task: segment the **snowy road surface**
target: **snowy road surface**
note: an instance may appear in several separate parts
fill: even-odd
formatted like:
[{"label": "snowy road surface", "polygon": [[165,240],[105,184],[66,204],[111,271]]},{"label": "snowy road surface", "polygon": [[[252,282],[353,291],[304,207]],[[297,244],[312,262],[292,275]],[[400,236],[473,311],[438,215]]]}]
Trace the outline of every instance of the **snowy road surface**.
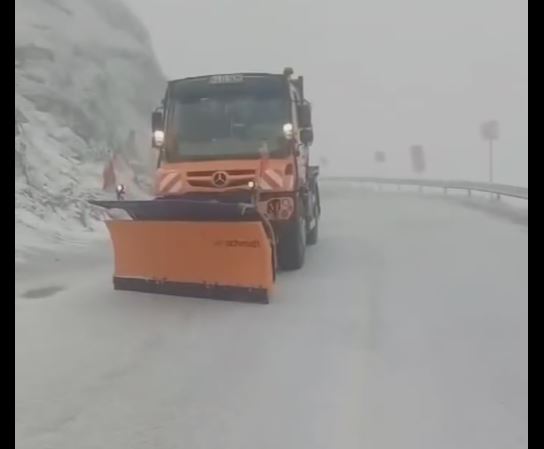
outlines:
[{"label": "snowy road surface", "polygon": [[281,273],[273,302],[268,306],[118,292],[112,292],[110,252],[106,245],[88,249],[84,254],[46,256],[16,270],[16,444],[18,449],[481,449],[527,448],[528,344],[528,227],[442,200],[328,187],[324,192],[324,214],[319,245],[309,250],[306,267],[298,273]]}]

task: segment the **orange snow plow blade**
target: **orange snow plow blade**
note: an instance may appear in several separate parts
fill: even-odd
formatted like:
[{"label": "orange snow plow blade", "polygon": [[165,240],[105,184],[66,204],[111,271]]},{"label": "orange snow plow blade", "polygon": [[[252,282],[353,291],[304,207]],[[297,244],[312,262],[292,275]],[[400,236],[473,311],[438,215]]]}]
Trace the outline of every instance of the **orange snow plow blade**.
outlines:
[{"label": "orange snow plow blade", "polygon": [[251,302],[268,303],[275,278],[275,261],[273,233],[269,225],[252,206],[236,204],[204,203],[174,200],[92,202],[100,206],[126,210],[133,220],[112,220],[106,222],[112,241],[114,253],[114,289]]}]

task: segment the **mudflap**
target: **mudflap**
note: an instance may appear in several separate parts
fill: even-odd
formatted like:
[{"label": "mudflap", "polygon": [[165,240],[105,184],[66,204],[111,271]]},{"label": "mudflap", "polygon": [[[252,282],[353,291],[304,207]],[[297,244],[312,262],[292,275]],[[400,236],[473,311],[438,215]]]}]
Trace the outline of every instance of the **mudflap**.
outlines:
[{"label": "mudflap", "polygon": [[276,271],[275,237],[269,222],[250,203],[222,203],[215,201],[198,201],[173,199],[147,201],[93,201],[92,204],[110,209],[123,209],[132,219],[106,221],[114,251],[114,272],[113,279],[114,289],[249,302],[268,303],[275,279]]}]

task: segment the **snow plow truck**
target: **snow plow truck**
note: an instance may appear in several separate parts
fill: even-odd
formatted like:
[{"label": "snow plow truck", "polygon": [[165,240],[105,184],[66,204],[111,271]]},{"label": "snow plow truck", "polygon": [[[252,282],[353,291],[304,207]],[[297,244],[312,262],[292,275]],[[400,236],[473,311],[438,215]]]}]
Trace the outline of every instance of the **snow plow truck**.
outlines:
[{"label": "snow plow truck", "polygon": [[121,209],[129,216],[125,219],[111,218],[106,221],[114,251],[114,289],[251,302],[268,303],[276,278],[276,269],[297,270],[304,265],[306,246],[317,243],[319,218],[321,210],[318,183],[318,167],[309,165],[309,148],[313,141],[311,105],[304,95],[304,77],[293,77],[293,69],[287,68],[280,74],[242,73],[201,76],[169,81],[161,106],[152,113],[152,145],[158,152],[154,199],[139,201],[122,199],[123,186],[118,186],[118,199],[114,201],[92,201],[92,204],[108,209]]}]

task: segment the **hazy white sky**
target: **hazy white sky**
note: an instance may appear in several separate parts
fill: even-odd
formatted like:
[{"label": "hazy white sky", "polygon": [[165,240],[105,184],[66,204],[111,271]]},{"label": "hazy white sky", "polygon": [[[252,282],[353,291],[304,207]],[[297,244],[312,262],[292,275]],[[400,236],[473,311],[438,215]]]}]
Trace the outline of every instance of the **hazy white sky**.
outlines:
[{"label": "hazy white sky", "polygon": [[[296,72],[305,76],[307,94],[314,104],[316,141],[313,148],[316,156],[326,155],[331,161],[330,171],[353,174],[411,175],[408,147],[417,142],[426,147],[429,177],[487,179],[487,152],[479,134],[480,121],[496,117],[501,123],[501,138],[496,148],[496,181],[527,185],[528,143],[528,0],[293,0],[125,0],[148,26],[158,58],[168,79],[200,74],[251,70],[279,72],[287,65],[293,66]],[[376,167],[372,156],[377,149],[387,151],[387,166]]]}]

